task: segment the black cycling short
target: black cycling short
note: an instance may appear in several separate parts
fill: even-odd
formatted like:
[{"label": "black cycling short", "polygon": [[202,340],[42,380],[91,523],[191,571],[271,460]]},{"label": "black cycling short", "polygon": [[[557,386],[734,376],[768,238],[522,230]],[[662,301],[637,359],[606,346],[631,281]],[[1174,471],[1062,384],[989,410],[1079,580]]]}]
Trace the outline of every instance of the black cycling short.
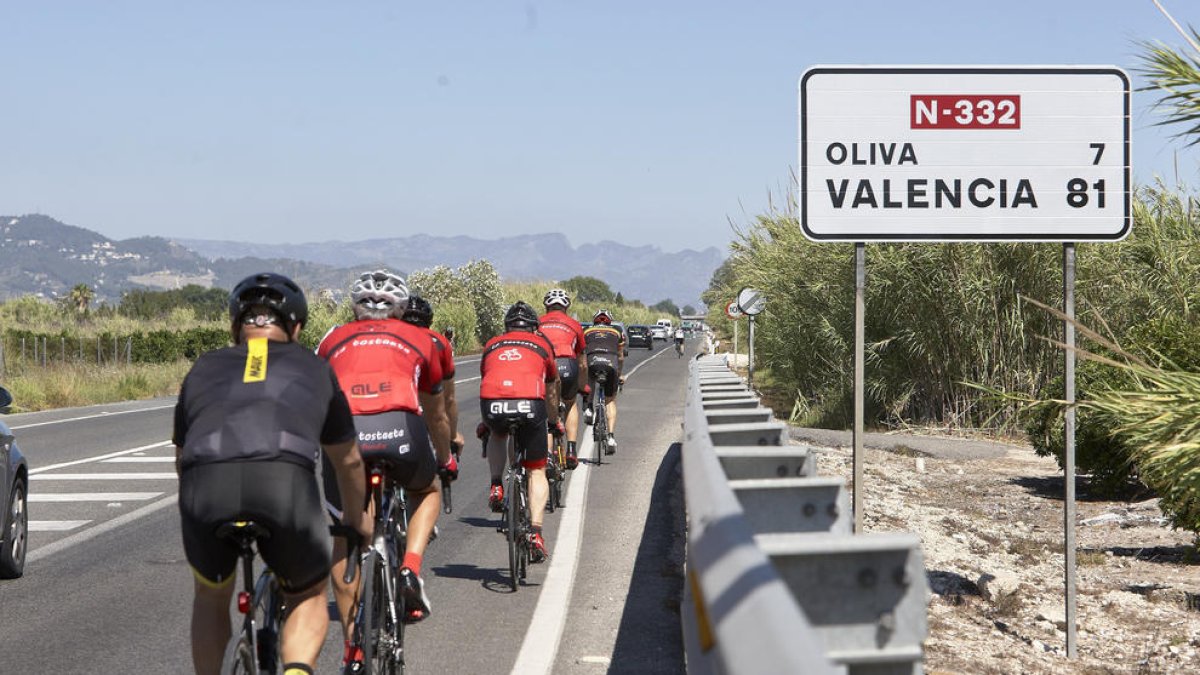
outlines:
[{"label": "black cycling short", "polygon": [[[410,492],[422,492],[429,487],[437,473],[437,459],[423,418],[420,414],[407,411],[391,411],[372,415],[354,415],[358,446],[368,469],[374,464],[382,463],[388,468],[388,476]],[[323,455],[322,469],[326,506],[335,519],[340,519],[343,508],[335,472],[328,457]]]},{"label": "black cycling short", "polygon": [[543,468],[546,464],[548,447],[547,430],[547,414],[545,401],[541,399],[481,399],[481,412],[483,420],[493,433],[507,434],[510,424],[514,422],[519,425],[516,433],[517,449],[524,448],[525,452],[524,466],[529,469]]},{"label": "black cycling short", "polygon": [[285,461],[247,461],[198,464],[181,473],[178,503],[181,517],[183,542],[187,560],[202,581],[215,585],[231,580],[236,574],[240,551],[233,542],[216,537],[216,528],[230,521],[249,520],[268,528],[271,536],[257,543],[262,559],[275,573],[284,589],[290,592],[302,591],[324,581],[331,567],[331,547],[328,527],[323,518],[316,476],[310,469]]},{"label": "black cycling short", "polygon": [[588,355],[588,375],[590,387],[595,390],[598,375],[603,372],[605,376],[604,394],[610,399],[615,398],[619,379],[618,366],[618,357],[614,354],[598,352]]},{"label": "black cycling short", "polygon": [[573,402],[578,395],[579,387],[579,366],[577,357],[560,357],[556,359],[561,389],[561,399],[564,403]]}]

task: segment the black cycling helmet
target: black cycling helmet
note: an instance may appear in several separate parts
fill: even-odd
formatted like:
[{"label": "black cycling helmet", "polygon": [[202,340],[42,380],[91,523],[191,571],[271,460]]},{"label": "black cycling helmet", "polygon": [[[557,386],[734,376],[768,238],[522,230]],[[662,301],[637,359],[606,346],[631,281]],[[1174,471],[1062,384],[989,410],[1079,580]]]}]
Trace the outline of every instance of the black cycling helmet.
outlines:
[{"label": "black cycling helmet", "polygon": [[234,287],[229,296],[229,312],[231,321],[235,324],[239,323],[245,313],[253,306],[265,306],[274,312],[283,322],[283,328],[290,336],[294,326],[298,324],[303,325],[307,322],[308,308],[306,298],[301,288],[288,277],[274,273],[258,273],[245,278]]},{"label": "black cycling helmet", "polygon": [[431,305],[428,301],[417,295],[410,295],[401,317],[403,321],[422,327],[429,328],[432,324],[433,314],[433,310]]},{"label": "black cycling helmet", "polygon": [[511,306],[504,317],[505,330],[525,330],[532,331],[536,329],[539,323],[538,315],[532,306],[522,301],[519,301]]}]

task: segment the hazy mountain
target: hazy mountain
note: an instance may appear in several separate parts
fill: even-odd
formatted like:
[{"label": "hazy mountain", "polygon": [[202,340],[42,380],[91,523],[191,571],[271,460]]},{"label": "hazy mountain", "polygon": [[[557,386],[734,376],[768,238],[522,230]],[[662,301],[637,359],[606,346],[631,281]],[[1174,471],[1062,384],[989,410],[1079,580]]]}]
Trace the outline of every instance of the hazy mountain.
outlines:
[{"label": "hazy mountain", "polygon": [[651,246],[632,247],[610,241],[573,248],[562,234],[528,235],[490,240],[462,237],[416,236],[348,242],[264,245],[237,242],[146,237],[115,241],[84,228],[67,225],[43,215],[0,216],[0,300],[34,293],[55,298],[81,282],[94,288],[98,300],[116,301],[124,291],[137,288],[174,288],[189,283],[228,288],[248,274],[267,269],[284,272],[309,288],[344,288],[363,269],[385,266],[405,273],[440,264],[456,267],[472,259],[489,259],[505,279],[561,280],[576,275],[596,276],[627,297],[651,304],[668,298],[680,305],[699,305],[699,296],[724,257],[717,249],[668,253]]},{"label": "hazy mountain", "polygon": [[265,245],[213,240],[175,239],[176,243],[211,259],[230,258],[238,256],[267,256],[358,268],[384,263],[391,268],[408,272],[441,264],[455,267],[474,259],[489,259],[504,279],[541,280],[560,280],[579,275],[593,276],[606,282],[615,291],[650,304],[669,298],[679,305],[698,305],[701,292],[707,288],[712,273],[723,261],[723,254],[715,248],[667,253],[654,246],[635,247],[608,241],[573,248],[563,234],[525,235],[488,240],[463,236],[445,237],[426,235],[347,242],[332,241],[298,244]]}]

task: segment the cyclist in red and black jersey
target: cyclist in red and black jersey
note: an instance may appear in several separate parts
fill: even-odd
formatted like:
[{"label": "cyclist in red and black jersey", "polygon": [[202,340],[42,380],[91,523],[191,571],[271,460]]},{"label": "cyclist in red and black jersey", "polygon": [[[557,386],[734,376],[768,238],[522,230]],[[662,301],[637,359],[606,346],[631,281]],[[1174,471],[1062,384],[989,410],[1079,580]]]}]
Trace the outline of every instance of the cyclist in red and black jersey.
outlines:
[{"label": "cyclist in red and black jersey", "polygon": [[564,289],[556,288],[547,292],[542,301],[547,312],[540,318],[538,330],[547,338],[553,347],[559,374],[560,388],[560,400],[566,407],[565,433],[567,445],[567,469],[575,469],[578,463],[577,450],[578,408],[575,404],[580,390],[580,383],[587,383],[587,363],[584,350],[585,344],[584,332],[579,322],[565,313],[572,303],[568,294]]},{"label": "cyclist in red and black jersey", "polygon": [[[605,454],[614,454],[616,450],[615,430],[617,419],[616,399],[623,369],[625,338],[623,332],[611,325],[613,317],[610,311],[601,308],[594,316],[593,325],[585,331],[585,351],[588,365],[589,387],[594,391],[596,375],[601,372],[605,373],[604,393],[606,400],[605,406],[608,423],[608,436],[605,449]],[[591,422],[589,409],[588,422]]]},{"label": "cyclist in red and black jersey", "polygon": [[[205,353],[197,360],[184,381],[175,410],[173,435],[180,478],[179,503],[184,549],[195,578],[191,625],[192,654],[195,672],[205,675],[218,673],[224,648],[231,634],[230,605],[239,553],[237,546],[217,536],[217,528],[231,521],[253,520],[270,534],[258,542],[259,553],[282,584],[289,611],[280,637],[285,674],[311,673],[329,625],[323,584],[330,568],[328,532],[323,520],[314,462],[322,450],[330,461],[325,472],[356,505],[364,501],[365,485],[362,459],[355,443],[355,429],[349,406],[330,367],[295,341],[307,319],[307,302],[299,286],[283,275],[264,273],[245,278],[231,293],[228,302],[234,346]],[[347,510],[345,523],[368,536],[365,513],[360,508]]]},{"label": "cyclist in red and black jersey", "polygon": [[[457,466],[450,452],[450,432],[442,395],[442,372],[433,339],[426,330],[393,317],[409,296],[402,277],[382,270],[363,274],[352,286],[351,295],[356,320],[329,330],[316,351],[332,365],[354,413],[359,443],[365,462],[386,461],[393,477],[407,492],[410,519],[399,581],[407,607],[415,608],[404,620],[418,621],[432,613],[420,574],[424,551],[441,509],[441,494],[434,484],[439,464],[453,477],[457,475]],[[334,591],[347,641],[352,631],[352,610],[357,582],[344,583],[345,540],[338,538],[335,552]],[[326,485],[326,500],[336,519],[341,506],[335,486]]]},{"label": "cyclist in red and black jersey", "polygon": [[431,304],[419,295],[410,295],[399,318],[404,321],[428,330],[437,347],[437,353],[443,376],[443,393],[452,441],[456,454],[463,447],[464,439],[458,428],[458,410],[454,378],[456,373],[455,368],[453,346],[448,336],[443,335],[432,329],[433,311]]},{"label": "cyclist in red and black jersey", "polygon": [[493,511],[502,511],[503,498],[502,475],[507,458],[505,454],[509,423],[519,421],[516,445],[525,450],[523,463],[529,474],[530,519],[532,527],[529,543],[533,562],[542,562],[547,555],[542,533],[542,523],[549,490],[545,469],[548,449],[546,428],[558,425],[558,372],[550,343],[537,331],[538,317],[532,306],[519,301],[509,309],[504,320],[507,332],[488,341],[483,350],[480,392],[482,418],[491,431],[487,444],[491,483],[489,503]]}]

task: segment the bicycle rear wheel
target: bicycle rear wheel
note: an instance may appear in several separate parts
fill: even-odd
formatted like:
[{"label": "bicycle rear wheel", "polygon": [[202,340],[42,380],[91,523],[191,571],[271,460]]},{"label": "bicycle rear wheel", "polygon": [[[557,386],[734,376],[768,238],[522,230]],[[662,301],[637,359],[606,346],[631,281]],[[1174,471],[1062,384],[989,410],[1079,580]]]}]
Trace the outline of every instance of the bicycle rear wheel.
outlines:
[{"label": "bicycle rear wheel", "polygon": [[388,591],[387,569],[378,551],[371,551],[362,565],[363,583],[360,600],[362,605],[361,620],[361,640],[364,657],[365,672],[369,675],[393,675],[397,672],[397,651],[396,622],[389,607],[395,596]]},{"label": "bicycle rear wheel", "polygon": [[594,404],[595,408],[594,413],[593,431],[594,435],[594,463],[598,465],[602,463],[602,459],[608,435],[607,424],[605,400],[603,392],[597,392]]},{"label": "bicycle rear wheel", "polygon": [[519,513],[520,509],[520,483],[516,470],[510,469],[505,487],[507,503],[506,513],[508,553],[509,559],[510,587],[514,592],[518,590],[520,569],[520,550],[523,545]]},{"label": "bicycle rear wheel", "polygon": [[249,638],[242,632],[230,638],[225,650],[220,671],[224,675],[258,675],[258,668],[255,657],[254,650]]}]

